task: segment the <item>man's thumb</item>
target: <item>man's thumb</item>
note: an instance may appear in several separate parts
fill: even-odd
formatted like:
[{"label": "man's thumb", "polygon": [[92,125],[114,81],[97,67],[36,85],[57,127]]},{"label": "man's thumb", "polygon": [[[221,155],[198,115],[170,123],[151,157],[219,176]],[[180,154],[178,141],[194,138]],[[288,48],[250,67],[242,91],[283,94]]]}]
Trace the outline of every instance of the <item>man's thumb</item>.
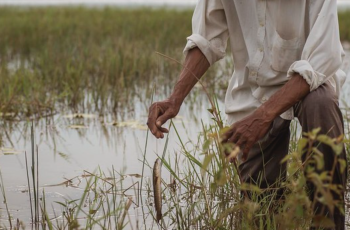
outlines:
[{"label": "man's thumb", "polygon": [[165,122],[171,118],[172,118],[171,114],[169,112],[165,112],[164,114],[157,118],[156,122],[156,126],[159,128],[161,128],[161,127]]}]

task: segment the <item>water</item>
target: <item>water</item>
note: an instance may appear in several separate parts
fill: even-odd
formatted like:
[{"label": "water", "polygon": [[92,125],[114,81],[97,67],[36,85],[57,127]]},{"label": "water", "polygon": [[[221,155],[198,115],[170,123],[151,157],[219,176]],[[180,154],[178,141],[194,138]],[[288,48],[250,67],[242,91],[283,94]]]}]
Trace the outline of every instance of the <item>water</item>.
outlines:
[{"label": "water", "polygon": [[[56,213],[60,213],[61,207],[53,202],[58,201],[62,202],[66,199],[80,199],[85,183],[78,184],[79,180],[74,179],[73,183],[78,187],[54,186],[77,176],[84,182],[83,175],[87,172],[95,173],[98,169],[108,174],[113,168],[122,175],[141,174],[142,161],[146,140],[148,145],[147,152],[147,161],[152,165],[156,158],[163,153],[165,140],[157,140],[151,136],[147,137],[145,126],[147,115],[147,110],[144,106],[145,102],[134,98],[135,111],[127,115],[124,121],[127,126],[123,127],[112,126],[113,120],[108,117],[103,118],[90,114],[85,116],[89,118],[75,119],[63,113],[52,118],[43,119],[35,123],[35,142],[38,146],[39,158],[39,181],[40,191],[45,190],[47,204],[52,202]],[[13,124],[13,131],[9,133],[9,138],[4,146],[8,148],[15,148],[17,153],[12,155],[0,155],[0,167],[6,188],[7,202],[14,217],[24,221],[27,225],[30,221],[29,197],[28,193],[24,152],[28,152],[29,166],[31,162],[30,155],[31,151],[30,136],[30,122],[23,121]],[[194,91],[200,94],[198,98],[200,102],[190,109],[190,105],[185,103],[180,112],[178,118],[174,120],[180,135],[187,143],[187,137],[191,139],[196,138],[201,130],[200,118],[205,123],[209,123],[210,115],[207,110],[210,106],[202,92],[197,87]],[[170,134],[169,150],[165,157],[173,155],[175,151],[180,152],[179,140],[173,130]],[[151,169],[146,167],[145,176],[148,179],[151,175]],[[10,130],[7,122],[2,122],[3,130]],[[0,215],[0,223],[6,222],[6,215]],[[165,95],[156,95],[155,100],[163,99]],[[54,214],[50,206],[49,216],[54,218]],[[73,129],[72,125],[79,127],[84,124],[85,128]],[[169,178],[169,174],[164,171],[164,179]],[[151,104],[150,100],[146,98],[146,104]],[[124,183],[131,183],[132,177]],[[221,109],[223,102],[219,102]],[[6,214],[2,210],[0,214]]]}]

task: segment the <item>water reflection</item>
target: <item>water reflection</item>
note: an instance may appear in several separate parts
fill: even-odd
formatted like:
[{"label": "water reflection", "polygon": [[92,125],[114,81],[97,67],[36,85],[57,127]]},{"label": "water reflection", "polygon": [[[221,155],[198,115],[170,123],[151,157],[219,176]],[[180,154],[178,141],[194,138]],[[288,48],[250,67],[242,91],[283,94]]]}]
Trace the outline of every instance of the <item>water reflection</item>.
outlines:
[{"label": "water reflection", "polygon": [[[35,129],[35,142],[38,146],[39,158],[39,184],[41,189],[45,189],[46,203],[53,203],[59,200],[80,198],[86,183],[82,183],[84,174],[99,171],[108,173],[114,170],[122,177],[126,176],[124,184],[130,186],[138,179],[133,176],[141,173],[142,161],[147,142],[146,159],[149,166],[163,152],[164,140],[157,140],[150,136],[147,139],[147,131],[145,127],[148,107],[151,103],[151,97],[136,95],[129,105],[132,109],[127,108],[121,111],[100,117],[99,113],[86,113],[76,114],[71,110],[49,117],[33,121]],[[31,154],[31,137],[30,133],[31,121],[14,121],[2,120],[0,124],[2,132],[1,141],[3,148],[14,148],[19,153],[11,155],[1,155],[0,165],[3,175],[6,188],[9,206],[14,217],[18,218],[28,224],[30,220],[29,201],[26,174],[24,151]],[[210,106],[206,96],[200,88],[196,88],[182,108],[178,117],[173,120],[181,136],[185,140],[197,137],[201,129],[201,120],[205,123],[210,122],[210,114],[207,110]],[[171,132],[167,157],[172,157],[179,147],[179,142],[176,134]],[[164,92],[170,92],[170,85],[155,92],[153,100],[164,99]],[[147,167],[145,173],[145,179],[151,175],[151,169]],[[61,209],[60,205],[53,204],[56,211]],[[169,176],[164,172],[164,178]],[[54,212],[49,212],[53,218]],[[222,101],[218,103],[222,107]]]}]

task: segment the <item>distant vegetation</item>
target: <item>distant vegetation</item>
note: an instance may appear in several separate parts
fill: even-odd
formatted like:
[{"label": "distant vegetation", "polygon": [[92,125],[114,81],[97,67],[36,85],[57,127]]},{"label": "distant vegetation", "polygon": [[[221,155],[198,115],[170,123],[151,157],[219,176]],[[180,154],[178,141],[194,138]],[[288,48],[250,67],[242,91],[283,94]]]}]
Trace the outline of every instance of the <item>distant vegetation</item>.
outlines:
[{"label": "distant vegetation", "polygon": [[350,11],[340,11],[338,15],[339,19],[340,33],[341,40],[344,41],[350,42]]},{"label": "distant vegetation", "polygon": [[[183,58],[182,51],[186,42],[186,38],[191,32],[191,22],[192,10],[149,9],[87,8],[16,8],[2,7],[0,11],[0,111],[2,116],[11,119],[22,119],[28,117],[40,117],[55,113],[58,109],[67,108],[86,112],[95,111],[102,113],[119,111],[125,108],[133,97],[150,97],[155,81],[164,88],[158,90],[169,91],[180,70],[180,65],[154,53],[158,51],[178,60]],[[350,15],[346,11],[339,14],[341,35],[342,40],[350,40]],[[214,76],[206,79],[211,87],[220,84],[225,88],[226,83],[216,81]],[[225,70],[213,74],[229,76],[232,69],[232,65],[225,65]],[[229,77],[221,78],[227,83]]]},{"label": "distant vegetation", "polygon": [[186,42],[186,38],[191,32],[191,11],[139,9],[133,10],[109,8],[103,9],[71,8],[40,8],[28,9],[0,8],[0,56],[1,60],[0,69],[0,111],[9,116],[22,117],[34,115],[42,115],[53,112],[57,106],[70,106],[74,108],[87,109],[92,107],[96,110],[104,111],[108,105],[110,111],[119,107],[122,102],[130,99],[142,90],[150,91],[149,84],[157,75],[166,76],[173,79],[179,70],[180,66],[154,53],[157,51],[177,59],[182,60],[182,50]]}]

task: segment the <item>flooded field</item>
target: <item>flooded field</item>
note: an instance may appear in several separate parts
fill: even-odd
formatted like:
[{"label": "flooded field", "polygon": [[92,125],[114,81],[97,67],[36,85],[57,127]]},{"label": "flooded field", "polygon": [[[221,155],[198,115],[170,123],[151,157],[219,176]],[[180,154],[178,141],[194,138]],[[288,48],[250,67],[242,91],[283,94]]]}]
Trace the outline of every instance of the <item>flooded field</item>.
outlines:
[{"label": "flooded field", "polygon": [[[74,118],[73,114],[62,114],[34,122],[35,140],[38,150],[39,186],[41,191],[45,190],[47,204],[50,204],[48,211],[50,219],[55,217],[55,213],[60,213],[62,208],[53,202],[80,198],[86,186],[86,175],[105,173],[107,178],[113,171],[117,178],[124,180],[124,189],[136,182],[141,182],[139,177],[142,173],[143,156],[146,152],[146,160],[152,167],[157,155],[161,155],[163,151],[165,140],[157,140],[151,136],[147,137],[146,123],[147,109],[144,105],[151,103],[149,98],[141,102],[140,99],[134,98],[135,111],[125,115],[123,120],[115,120],[110,117],[101,117],[97,114],[82,114],[83,118]],[[24,152],[28,153],[28,164],[31,164],[30,154],[31,150],[30,122],[26,121],[16,122],[3,121],[1,127],[6,136],[3,143],[0,164],[3,179],[3,183],[6,187],[7,200],[12,216],[23,221],[28,225],[30,221],[30,208],[26,172],[26,164]],[[201,129],[200,118],[205,123],[209,123],[210,115],[207,110],[209,105],[200,91],[197,99],[202,101],[193,107],[185,105],[177,118],[174,122],[180,134],[186,142],[190,140],[195,141]],[[176,134],[171,132],[166,156],[172,159],[179,154],[181,148]],[[151,183],[150,178],[152,170],[148,165],[144,172],[145,182]],[[134,196],[139,185],[129,189],[126,194]],[[1,209],[1,223],[7,220],[5,210]],[[163,170],[164,180],[169,180],[169,173]],[[145,192],[141,195],[146,199],[148,194]],[[55,211],[52,210],[51,204],[55,207]],[[121,195],[119,199],[127,198]]]},{"label": "flooded field", "polygon": [[[1,82],[0,103],[1,116],[0,125],[0,162],[2,195],[0,199],[0,229],[8,229],[15,226],[24,226],[29,230],[36,215],[39,229],[162,229],[154,220],[155,212],[153,206],[152,171],[154,161],[164,154],[165,158],[162,169],[164,200],[163,210],[164,216],[163,225],[164,229],[204,229],[208,226],[224,226],[238,217],[230,213],[221,218],[222,210],[229,210],[239,195],[233,199],[228,191],[233,190],[225,180],[220,186],[221,166],[214,166],[205,175],[208,159],[205,152],[215,151],[215,147],[209,147],[207,136],[215,136],[217,129],[210,110],[212,106],[201,85],[196,86],[173,122],[169,136],[162,140],[156,140],[147,130],[146,123],[149,105],[154,101],[165,99],[170,93],[180,69],[180,65],[154,52],[158,51],[179,60],[186,36],[190,34],[190,11],[122,11],[107,9],[103,12],[94,10],[74,9],[36,9],[31,13],[9,9],[0,9],[0,26],[4,35],[0,37],[1,68],[0,73]],[[216,65],[207,75],[203,83],[208,89],[224,119],[223,104],[224,95],[233,67],[229,56]],[[350,75],[348,75],[340,100],[345,116],[350,99]],[[212,194],[205,194],[206,183],[213,185],[218,182]],[[350,71],[350,53],[344,63],[344,70]],[[139,20],[148,22],[149,29],[139,25]],[[237,181],[233,166],[229,166],[232,174],[231,179]],[[254,205],[247,204],[254,212]],[[347,122],[347,136],[350,129]]]}]

